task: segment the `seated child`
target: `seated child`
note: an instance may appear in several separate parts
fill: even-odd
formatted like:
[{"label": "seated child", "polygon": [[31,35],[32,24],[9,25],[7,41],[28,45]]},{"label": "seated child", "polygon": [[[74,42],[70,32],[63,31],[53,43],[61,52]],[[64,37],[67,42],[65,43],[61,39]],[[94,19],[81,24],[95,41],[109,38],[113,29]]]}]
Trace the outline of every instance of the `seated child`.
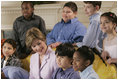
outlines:
[{"label": "seated child", "polygon": [[62,20],[56,24],[51,32],[47,34],[47,38],[46,36],[47,41],[47,45],[51,47],[51,48],[55,48],[62,43],[71,43],[82,42],[84,36],[86,32],[86,27],[79,21],[78,20],[77,15],[78,9],[77,5],[73,2],[68,2],[64,4],[62,14]]},{"label": "seated child", "polygon": [[26,44],[28,48],[32,49],[35,53],[33,54],[32,55],[30,59],[30,71],[29,78],[32,79],[51,79],[53,71],[57,69],[58,67],[56,63],[56,57],[54,53],[55,53],[51,48],[46,45],[46,39],[44,35],[42,33],[38,28],[32,27],[34,28],[29,29],[26,34]]},{"label": "seated child", "polygon": [[80,78],[85,79],[98,79],[99,78],[97,74],[94,70],[92,66],[94,59],[94,54],[89,47],[85,46],[83,46],[79,48],[78,47],[77,52],[76,50],[73,56],[73,67],[75,71],[78,71],[79,69],[80,73]]},{"label": "seated child", "polygon": [[107,13],[103,13],[100,18],[100,27],[102,31],[102,32],[107,34],[107,36],[103,41],[103,51],[101,56],[102,56],[104,60],[106,60],[108,64],[112,64],[113,63],[117,64],[117,34],[116,30],[117,24],[117,17],[114,13],[110,12],[105,12]]},{"label": "seated child", "polygon": [[21,65],[22,67],[21,62],[18,58],[17,56],[16,58],[16,51],[15,53],[16,49],[16,45],[15,41],[11,39],[7,39],[7,41],[6,39],[2,45],[2,47],[3,51],[2,49],[4,57],[2,58],[1,63],[1,68],[4,68],[6,66],[14,66],[21,67]]},{"label": "seated child", "polygon": [[60,68],[57,69],[53,74],[52,78],[55,79],[80,79],[79,72],[75,72],[73,68],[72,67],[73,55],[75,51],[74,47],[70,44],[68,43],[63,43],[59,45],[59,47],[58,45],[55,53],[56,55],[56,61],[58,65]]}]

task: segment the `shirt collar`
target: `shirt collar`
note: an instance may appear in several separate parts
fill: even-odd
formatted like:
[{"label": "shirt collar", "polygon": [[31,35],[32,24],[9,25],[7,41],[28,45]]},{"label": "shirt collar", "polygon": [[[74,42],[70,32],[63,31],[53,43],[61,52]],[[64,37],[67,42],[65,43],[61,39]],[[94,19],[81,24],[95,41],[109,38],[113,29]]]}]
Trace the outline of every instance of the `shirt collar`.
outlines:
[{"label": "shirt collar", "polygon": [[60,72],[62,72],[65,74],[68,74],[73,71],[72,65],[71,67],[65,70],[65,72],[61,67]]},{"label": "shirt collar", "polygon": [[90,16],[89,20],[93,19],[95,17],[97,17],[95,16],[102,14],[100,12],[96,12],[98,13],[91,15],[93,16]]},{"label": "shirt collar", "polygon": [[92,66],[93,65],[89,65],[86,69],[81,72],[80,71],[80,76],[83,76],[84,74],[84,76],[89,74],[89,70],[91,70]]},{"label": "shirt collar", "polygon": [[[30,20],[35,19],[35,17],[34,13],[33,13]],[[20,20],[24,20],[25,19],[23,15]]]},{"label": "shirt collar", "polygon": [[[73,23],[79,20],[78,19],[77,17],[76,17],[72,19],[67,22],[66,23]],[[64,21],[62,18],[61,23],[65,23]]]}]

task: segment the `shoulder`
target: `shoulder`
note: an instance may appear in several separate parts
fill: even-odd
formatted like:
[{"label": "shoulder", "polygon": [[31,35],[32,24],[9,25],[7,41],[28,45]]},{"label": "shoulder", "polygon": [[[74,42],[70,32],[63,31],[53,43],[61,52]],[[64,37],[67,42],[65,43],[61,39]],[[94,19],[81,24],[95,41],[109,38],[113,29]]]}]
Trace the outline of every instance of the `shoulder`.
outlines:
[{"label": "shoulder", "polygon": [[20,17],[17,17],[15,21],[19,21],[23,19],[23,16],[18,16]]},{"label": "shoulder", "polygon": [[34,16],[35,19],[43,20],[43,18],[41,16],[35,15]]},{"label": "shoulder", "polygon": [[89,70],[88,79],[99,79],[99,77],[95,71],[94,72],[94,68],[93,70],[92,68],[90,72]]},{"label": "shoulder", "polygon": [[34,53],[33,55],[32,53],[30,60],[34,59],[38,59],[36,58],[40,55],[38,53]]}]

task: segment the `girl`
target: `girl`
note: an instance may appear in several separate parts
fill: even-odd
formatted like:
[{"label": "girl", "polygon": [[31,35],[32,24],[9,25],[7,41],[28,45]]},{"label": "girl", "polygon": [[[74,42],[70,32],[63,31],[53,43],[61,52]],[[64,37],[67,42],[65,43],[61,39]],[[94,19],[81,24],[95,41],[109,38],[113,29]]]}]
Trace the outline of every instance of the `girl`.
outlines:
[{"label": "girl", "polygon": [[2,45],[2,47],[3,51],[2,49],[4,57],[2,58],[1,63],[1,68],[4,68],[6,66],[14,66],[21,67],[21,62],[16,56],[16,52],[15,54],[16,49],[16,45],[15,41],[11,39],[9,39],[5,40],[5,41]]},{"label": "girl", "polygon": [[99,78],[97,74],[94,70],[92,66],[94,59],[94,54],[90,48],[86,46],[83,46],[78,49],[77,50],[74,54],[73,57],[73,67],[75,71],[79,71],[78,70],[80,71],[80,75],[81,79],[98,79]]},{"label": "girl", "polygon": [[117,35],[116,31],[117,21],[117,17],[114,13],[110,12],[105,12],[107,13],[103,13],[101,16],[100,21],[100,27],[102,31],[102,32],[107,34],[107,37],[104,39],[103,44],[103,51],[101,56],[102,56],[104,60],[106,60],[108,64],[116,63],[115,64],[117,63]]},{"label": "girl", "polygon": [[59,67],[53,74],[52,78],[55,79],[80,79],[79,72],[75,72],[73,68],[72,67],[73,55],[75,51],[74,46],[71,44],[67,43],[63,43],[61,44],[58,46],[57,46],[55,54],[56,54],[56,60]]},{"label": "girl", "polygon": [[26,34],[26,44],[28,48],[32,49],[35,53],[34,55],[33,53],[30,59],[30,73],[29,78],[36,79],[51,79],[52,74],[54,70],[58,68],[56,62],[56,57],[54,53],[56,53],[49,47],[47,47],[46,43],[46,39],[45,37],[38,28],[32,28],[28,30]]},{"label": "girl", "polygon": [[48,34],[46,38],[47,38],[47,45],[53,48],[57,47],[59,44],[64,43],[69,43],[67,42],[71,43],[82,42],[83,38],[84,34],[85,36],[86,31],[86,27],[80,22],[79,23],[77,16],[76,18],[77,13],[77,9],[78,9],[76,4],[73,2],[67,2],[63,7],[62,15],[62,19],[61,22],[57,23],[54,27],[52,31]]}]

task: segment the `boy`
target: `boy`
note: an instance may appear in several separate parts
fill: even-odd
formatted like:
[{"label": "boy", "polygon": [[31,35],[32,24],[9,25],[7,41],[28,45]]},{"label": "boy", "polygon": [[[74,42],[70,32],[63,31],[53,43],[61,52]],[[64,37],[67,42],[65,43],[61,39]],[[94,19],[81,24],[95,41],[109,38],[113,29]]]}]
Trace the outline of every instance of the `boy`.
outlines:
[{"label": "boy", "polygon": [[34,15],[34,6],[31,1],[23,1],[21,5],[22,11],[22,16],[18,17],[15,21],[13,25],[14,37],[13,38],[16,42],[17,46],[17,50],[16,50],[18,54],[19,58],[24,58],[30,54],[32,52],[30,50],[26,48],[25,39],[25,35],[27,30],[35,26],[36,27],[42,31],[42,34],[43,32],[46,36],[46,32],[45,25],[44,21],[40,16]]},{"label": "boy", "polygon": [[71,58],[73,58],[73,54],[75,51],[74,47],[70,44],[68,43],[63,43],[59,45],[59,47],[58,45],[55,53],[56,55],[56,60],[57,64],[60,68],[55,71],[54,72],[52,76],[53,79],[79,79],[80,78],[79,73],[74,71],[72,67],[72,63],[73,59]]},{"label": "boy", "polygon": [[96,47],[96,44],[98,43],[96,43],[98,39],[98,37],[100,33],[100,26],[99,28],[100,22],[100,15],[99,11],[101,7],[101,3],[103,2],[100,1],[84,1],[84,10],[86,15],[89,16],[90,23],[88,27],[87,32],[84,37],[83,40],[83,42],[81,43],[77,43],[77,46],[80,47],[81,45],[85,45],[92,48]]},{"label": "boy", "polygon": [[92,66],[94,59],[94,54],[89,47],[85,46],[83,46],[78,49],[77,50],[74,54],[73,57],[73,67],[75,71],[79,71],[78,70],[80,71],[80,75],[81,79],[98,79],[99,78],[95,71],[94,70]]},{"label": "boy", "polygon": [[84,36],[86,32],[86,27],[79,21],[78,20],[77,16],[76,18],[78,10],[78,9],[77,5],[73,2],[67,2],[63,7],[62,16],[62,20],[55,25],[52,31],[48,34],[46,38],[47,40],[47,45],[51,47],[52,48],[56,48],[59,44],[64,43],[73,43],[82,42]]}]

